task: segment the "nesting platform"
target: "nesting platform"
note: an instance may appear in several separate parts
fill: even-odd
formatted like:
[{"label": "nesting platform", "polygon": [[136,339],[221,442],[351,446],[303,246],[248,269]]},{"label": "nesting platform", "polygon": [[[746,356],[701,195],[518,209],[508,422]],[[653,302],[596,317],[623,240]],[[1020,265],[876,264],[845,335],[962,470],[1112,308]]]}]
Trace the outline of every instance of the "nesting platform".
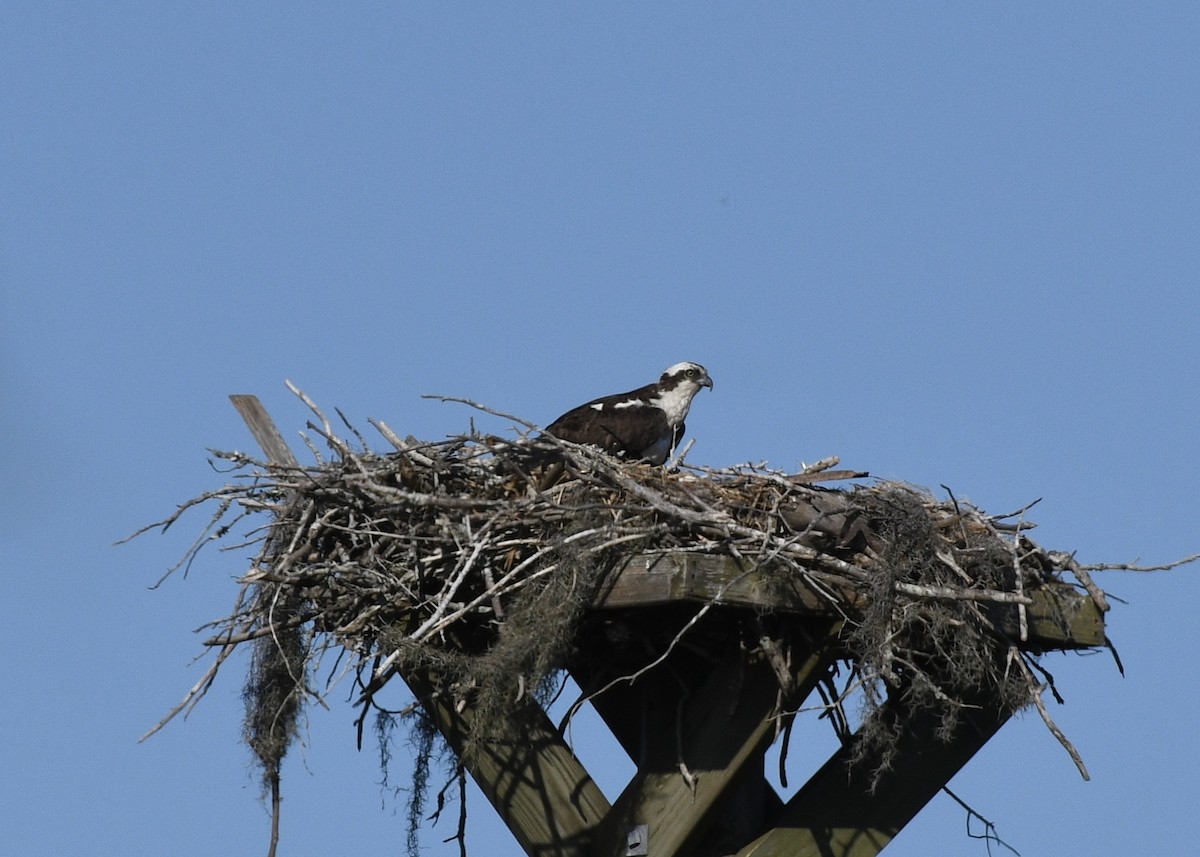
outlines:
[{"label": "nesting platform", "polygon": [[[1018,708],[1040,703],[1036,659],[1042,652],[1105,646],[1104,597],[1068,555],[1044,550],[1029,540],[1023,517],[991,517],[955,500],[937,503],[902,486],[849,492],[820,487],[821,472],[786,475],[756,469],[673,475],[551,440],[549,449],[473,436],[451,446],[423,445],[379,427],[397,451],[385,457],[353,452],[322,419],[312,427],[338,453],[339,465],[302,469],[256,398],[236,395],[233,401],[267,456],[246,487],[208,498],[276,516],[260,558],[243,582],[253,591],[210,643],[227,651],[251,641],[258,665],[282,662],[274,676],[304,674],[314,639],[341,646],[359,660],[364,713],[389,678],[401,678],[530,857],[865,857],[879,853]],[[515,674],[537,683],[548,670],[567,670],[637,768],[633,778],[613,802],[602,793],[530,687],[522,685],[488,706],[469,657],[489,658],[504,640],[547,620],[520,600],[535,589],[545,601],[578,599],[552,652],[526,651],[510,638]],[[765,751],[815,699],[840,729],[843,744],[789,800],[782,800],[764,776]],[[306,691],[301,682],[280,698],[269,669],[257,692],[271,724]],[[855,682],[868,693],[871,712],[856,736],[839,704]],[[559,467],[553,483],[544,478],[547,457]],[[425,529],[405,531],[418,518]]]}]

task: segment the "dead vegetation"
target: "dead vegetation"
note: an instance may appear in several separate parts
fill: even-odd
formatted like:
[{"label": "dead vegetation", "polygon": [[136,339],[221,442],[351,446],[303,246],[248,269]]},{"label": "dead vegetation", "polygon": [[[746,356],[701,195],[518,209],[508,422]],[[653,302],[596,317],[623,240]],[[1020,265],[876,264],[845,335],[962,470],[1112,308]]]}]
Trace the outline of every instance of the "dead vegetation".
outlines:
[{"label": "dead vegetation", "polygon": [[[1040,704],[1048,677],[1026,639],[1026,609],[1038,587],[1076,585],[1106,611],[1104,595],[1069,554],[1046,551],[1029,538],[1023,510],[1000,516],[902,484],[847,480],[859,474],[832,471],[830,462],[793,475],[760,466],[667,469],[625,462],[551,438],[503,438],[475,433],[436,442],[400,439],[383,424],[374,424],[392,449],[378,454],[348,424],[344,440],[311,402],[320,424],[309,425],[332,456],[310,443],[316,465],[260,461],[240,453],[214,453],[234,469],[231,484],[191,500],[154,528],[169,526],[190,508],[211,507],[210,523],[176,568],[189,566],[206,544],[256,553],[230,615],[213,623],[206,643],[216,654],[208,672],[156,728],[199,701],[226,660],[243,645],[254,648],[247,684],[245,733],[278,809],[279,764],[295,737],[303,704],[328,692],[313,685],[318,665],[327,654],[337,656],[335,676],[350,675],[359,711],[359,739],[367,724],[386,736],[398,715],[421,716],[418,703],[401,712],[383,710],[376,699],[396,675],[437,675],[439,692],[477,713],[464,755],[515,700],[529,693],[544,700],[575,655],[577,629],[630,556],[661,551],[725,555],[770,583],[802,580],[844,624],[841,670],[829,678],[826,710],[837,725],[845,698],[857,692],[866,702],[857,738],[866,754],[887,764],[886,747],[903,724],[878,716],[885,698],[903,696],[908,707],[938,711],[948,732],[961,709],[985,695],[1011,711],[1034,702],[1085,776],[1083,763]],[[422,749],[414,777],[412,831],[420,819],[433,744],[427,723],[414,733]],[[685,622],[671,646],[694,625]]]}]

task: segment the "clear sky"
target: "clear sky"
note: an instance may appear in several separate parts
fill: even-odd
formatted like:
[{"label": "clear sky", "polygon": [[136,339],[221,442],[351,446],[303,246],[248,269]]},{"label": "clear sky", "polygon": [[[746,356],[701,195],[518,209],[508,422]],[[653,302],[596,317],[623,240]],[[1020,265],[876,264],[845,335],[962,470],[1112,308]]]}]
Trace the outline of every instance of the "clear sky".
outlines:
[{"label": "clear sky", "polygon": [[[0,526],[4,705],[0,705],[0,854],[264,854],[269,824],[240,734],[242,663],[223,675],[199,709],[143,745],[136,741],[204,672],[197,627],[230,609],[245,555],[208,553],[188,576],[148,589],[202,525],[201,517],[121,549],[111,543],[224,479],[208,466],[206,448],[253,448],[226,394],[256,392],[291,438],[309,416],[282,383],[289,377],[326,407],[431,439],[467,429],[469,411],[420,399],[422,392],[467,396],[543,424],[583,399],[644,384],[678,359],[703,362],[716,380],[688,418],[696,464],[766,460],[782,468],[838,454],[847,466],[954,492],[998,513],[1038,499],[1036,539],[1088,562],[1162,562],[1200,550],[1196,497],[1200,296],[1200,8],[1195,3],[657,4],[69,4],[6,2],[0,23]],[[1024,855],[1193,854],[1200,747],[1196,739],[1199,568],[1152,575],[1106,573],[1101,582],[1119,598],[1108,623],[1129,674],[1122,680],[1108,656],[1048,658],[1068,703],[1052,711],[1093,772],[1087,784],[1032,712],[1007,726],[952,783]],[[285,769],[284,854],[393,855],[403,846],[403,807],[380,789],[376,755],[356,752],[346,693],[332,692]],[[888,855],[986,855],[955,803],[941,796],[896,840]],[[471,805],[473,853],[508,857],[520,853],[476,792]],[[591,765],[613,798],[628,772],[603,751]],[[453,854],[446,821],[423,838],[430,857]],[[599,737],[582,729],[575,735],[584,759]]]}]

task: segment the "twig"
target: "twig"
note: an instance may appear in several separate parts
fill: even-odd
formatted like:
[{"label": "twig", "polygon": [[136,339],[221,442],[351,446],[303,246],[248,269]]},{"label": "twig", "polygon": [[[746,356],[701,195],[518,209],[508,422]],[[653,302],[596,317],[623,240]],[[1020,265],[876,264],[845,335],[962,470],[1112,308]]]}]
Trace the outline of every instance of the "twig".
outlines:
[{"label": "twig", "polygon": [[369,419],[367,420],[398,452],[406,452],[409,448],[389,426],[381,420]]},{"label": "twig", "polygon": [[[990,516],[993,521],[1002,521],[1010,518],[1017,517],[1023,518],[1025,513],[1042,501],[1040,497],[1028,503],[1024,506],[1012,512]],[[1022,525],[1028,526],[1026,523]]]},{"label": "twig", "polygon": [[[1014,577],[1014,591],[1019,595],[1024,595],[1024,574],[1021,562],[1021,527],[1024,521],[1023,515],[1017,521],[1017,528],[1013,535],[1012,558]],[[1017,605],[1018,615],[1018,640],[1023,643],[1028,641],[1028,622],[1026,606],[1023,602]]]},{"label": "twig", "polygon": [[689,439],[682,449],[666,464],[666,469],[669,471],[677,470],[683,463],[687,455],[695,443],[695,437]]},{"label": "twig", "polygon": [[139,743],[146,740],[158,732],[183,710],[192,708],[207,693],[224,661],[235,651],[236,644],[230,644],[221,650],[200,680],[192,687],[179,703],[172,708],[158,723],[139,738]]},{"label": "twig", "polygon": [[1116,564],[1096,564],[1078,565],[1072,568],[1077,572],[1081,570],[1088,572],[1097,571],[1108,571],[1113,570],[1139,572],[1154,572],[1170,570],[1194,562],[1200,558],[1200,552],[1174,561],[1158,565]]},{"label": "twig", "polygon": [[1090,596],[1101,613],[1106,613],[1110,608],[1106,595],[1090,576],[1087,568],[1081,565],[1076,561],[1073,553],[1059,552],[1048,552],[1048,557],[1055,566],[1071,571]]},{"label": "twig", "polygon": [[[999,837],[995,824],[968,804],[947,786],[943,786],[941,790],[948,795],[967,812],[967,834],[969,838],[984,839],[987,843],[988,853],[991,854],[991,843],[993,842],[1005,848],[1012,853],[1020,857],[1020,852]],[[974,834],[971,829],[971,818],[978,818],[984,825],[984,834]]]},{"label": "twig", "polygon": [[532,431],[540,431],[540,427],[535,424],[508,413],[490,408],[474,401],[465,398],[432,394],[423,394],[421,398],[435,400],[450,403],[456,403],[463,404],[485,413],[505,419],[511,420]]},{"label": "twig", "polygon": [[1048,729],[1066,751],[1076,766],[1083,779],[1089,781],[1090,775],[1080,755],[1072,743],[1060,729],[1050,715],[1040,692],[1041,686],[1033,675],[1025,661],[1022,653],[1013,646],[1009,654],[1010,659],[1016,663],[1024,675],[1031,689],[1031,697],[1034,704]]}]

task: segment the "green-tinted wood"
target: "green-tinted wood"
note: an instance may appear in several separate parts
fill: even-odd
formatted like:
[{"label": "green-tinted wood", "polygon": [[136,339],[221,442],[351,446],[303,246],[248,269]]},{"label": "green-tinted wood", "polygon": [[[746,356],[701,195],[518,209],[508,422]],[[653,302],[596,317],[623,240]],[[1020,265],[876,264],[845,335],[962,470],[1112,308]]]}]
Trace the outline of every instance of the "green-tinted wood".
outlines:
[{"label": "green-tinted wood", "polygon": [[[746,571],[731,557],[680,553],[636,556],[622,569],[596,606],[606,609],[658,606],[682,602],[705,603],[717,598],[722,604],[817,616],[836,616],[826,597],[797,574],[783,581],[769,580],[759,571]],[[1029,636],[1023,648],[1039,650],[1097,647],[1105,644],[1103,615],[1090,598],[1066,584],[1049,584],[1029,593],[1033,603],[1026,607]],[[1008,605],[1001,611],[1004,630],[1015,638],[1019,625],[1016,605]],[[863,597],[854,588],[847,588],[837,594],[849,605],[854,605]]]},{"label": "green-tinted wood", "polygon": [[839,750],[786,805],[778,817],[769,822],[772,829],[738,852],[738,857],[871,857],[878,854],[996,732],[1007,718],[992,709],[964,709],[950,741],[944,742],[935,735],[941,722],[927,713],[904,716],[905,728],[892,769],[884,774],[873,792],[870,788],[871,761],[847,769],[848,750]]},{"label": "green-tinted wood", "polygon": [[469,708],[457,713],[453,705],[435,693],[435,685],[425,676],[413,674],[404,677],[449,744],[529,857],[583,857],[590,854],[592,832],[609,811],[610,804],[540,707],[528,698],[513,707],[497,738],[464,759],[463,749],[473,716]]},{"label": "green-tinted wood", "polygon": [[[759,571],[745,571],[733,557],[684,553],[636,555],[616,576],[597,606],[602,608],[649,607],[680,602],[706,603],[719,596],[723,604],[825,614],[830,612],[825,598],[798,578],[783,584],[777,581],[770,586]],[[843,596],[854,597],[853,591],[846,591]]]},{"label": "green-tinted wood", "polygon": [[[1068,585],[1062,584],[1039,588],[1030,593],[1033,603],[1027,609],[1028,639],[1020,648],[1034,650],[1049,650],[1098,647],[1106,645],[1104,618],[1103,614],[1093,599]],[[1007,610],[1002,627],[1013,639],[1017,638],[1019,625],[1016,610]]]}]

